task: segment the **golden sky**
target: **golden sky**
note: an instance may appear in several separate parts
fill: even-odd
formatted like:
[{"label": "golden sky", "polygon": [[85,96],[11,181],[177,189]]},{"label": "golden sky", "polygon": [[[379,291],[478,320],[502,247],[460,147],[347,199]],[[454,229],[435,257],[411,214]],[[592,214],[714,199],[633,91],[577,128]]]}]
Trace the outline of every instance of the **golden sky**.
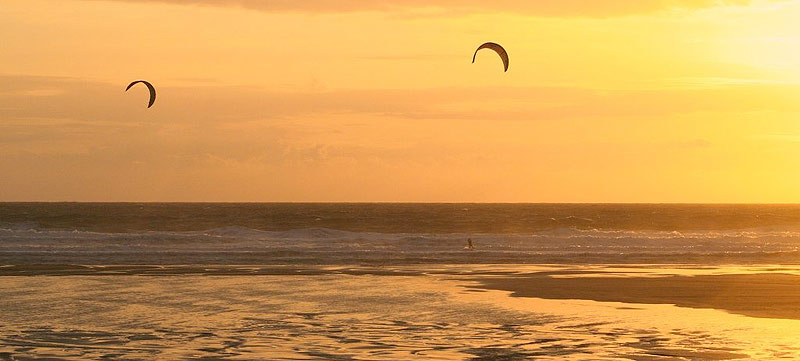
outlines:
[{"label": "golden sky", "polygon": [[[0,200],[147,201],[675,202],[800,202],[800,0],[494,0],[32,0],[3,0],[0,10]],[[503,44],[511,56],[510,70],[504,74],[498,57],[485,49],[471,65],[472,51],[485,40]],[[125,85],[136,79],[148,79],[159,89],[156,106],[147,110],[147,89],[140,86],[124,93]]]}]

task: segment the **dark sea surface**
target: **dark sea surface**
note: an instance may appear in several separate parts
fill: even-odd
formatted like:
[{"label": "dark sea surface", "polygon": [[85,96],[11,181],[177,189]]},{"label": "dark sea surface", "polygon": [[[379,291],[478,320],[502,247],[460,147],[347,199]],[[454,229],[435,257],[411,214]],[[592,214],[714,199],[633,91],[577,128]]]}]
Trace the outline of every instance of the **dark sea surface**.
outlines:
[{"label": "dark sea surface", "polygon": [[[399,264],[444,263],[794,263],[800,262],[800,205],[685,205],[547,204],[342,204],[174,203],[0,203],[0,264]],[[468,238],[476,245],[474,250],[464,249]]]}]

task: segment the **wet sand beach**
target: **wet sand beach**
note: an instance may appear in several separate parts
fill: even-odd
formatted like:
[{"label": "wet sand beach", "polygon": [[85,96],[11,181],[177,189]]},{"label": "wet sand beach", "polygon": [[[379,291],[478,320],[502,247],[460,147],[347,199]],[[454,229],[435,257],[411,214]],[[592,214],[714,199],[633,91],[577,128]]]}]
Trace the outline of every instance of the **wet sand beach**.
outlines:
[{"label": "wet sand beach", "polygon": [[[717,360],[795,360],[800,354],[800,342],[795,335],[800,326],[799,320],[754,317],[732,314],[720,310],[747,314],[761,296],[769,315],[795,316],[796,289],[791,286],[800,270],[782,267],[781,273],[764,274],[774,267],[658,267],[510,265],[409,265],[386,267],[342,266],[17,266],[0,268],[0,360],[139,360],[263,360],[567,360],[706,361]],[[691,307],[709,307],[718,309],[699,309],[673,306],[675,289],[687,289],[685,303]],[[745,297],[727,288],[758,293]],[[771,294],[778,302],[767,307]],[[793,289],[784,299],[778,295]]]},{"label": "wet sand beach", "polygon": [[639,304],[672,304],[680,307],[716,309],[752,317],[800,319],[800,270],[792,267],[693,267],[686,264],[673,269],[663,265],[654,268],[627,265],[617,268],[609,266],[462,265],[388,266],[249,266],[193,265],[8,265],[0,267],[0,276],[117,276],[124,275],[157,276],[192,275],[213,276],[307,276],[334,275],[419,276],[425,275],[454,276],[479,283],[477,288],[506,291],[513,297],[531,297],[547,299],[572,299]]}]

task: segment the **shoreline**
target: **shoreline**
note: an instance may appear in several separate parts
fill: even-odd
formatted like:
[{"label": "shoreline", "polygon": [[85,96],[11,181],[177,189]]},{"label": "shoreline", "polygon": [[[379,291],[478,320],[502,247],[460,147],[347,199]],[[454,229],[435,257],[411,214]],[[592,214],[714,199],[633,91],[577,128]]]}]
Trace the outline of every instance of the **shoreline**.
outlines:
[{"label": "shoreline", "polygon": [[637,304],[665,304],[698,309],[714,309],[750,317],[800,320],[800,268],[775,265],[752,267],[746,265],[732,266],[719,266],[683,264],[670,267],[663,265],[465,265],[393,265],[389,266],[345,265],[72,265],[41,264],[37,265],[0,265],[0,277],[88,277],[141,276],[159,277],[166,276],[304,276],[334,275],[351,276],[418,276],[445,277],[470,283],[463,285],[468,289],[510,291],[509,296],[558,300],[583,300]]},{"label": "shoreline", "polygon": [[674,275],[647,277],[609,277],[587,276],[564,278],[557,278],[543,273],[517,276],[481,277],[471,279],[479,283],[475,288],[479,289],[509,291],[511,297],[523,297],[562,300],[576,299],[603,302],[617,302],[633,304],[669,304],[681,307],[700,309],[714,309],[751,317],[800,320],[800,276],[784,273],[727,274],[721,275]]}]

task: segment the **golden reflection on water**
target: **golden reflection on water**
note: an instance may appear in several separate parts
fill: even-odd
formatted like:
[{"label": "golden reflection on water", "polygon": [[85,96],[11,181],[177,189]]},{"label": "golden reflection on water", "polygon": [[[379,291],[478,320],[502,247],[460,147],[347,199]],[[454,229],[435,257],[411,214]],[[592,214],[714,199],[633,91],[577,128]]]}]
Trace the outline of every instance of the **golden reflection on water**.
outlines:
[{"label": "golden reflection on water", "polygon": [[[767,360],[800,358],[800,321],[745,317],[709,309],[690,309],[671,306],[509,297],[507,292],[476,289],[458,273],[475,271],[466,266],[427,267],[430,274],[417,276],[347,275],[206,276],[70,276],[0,277],[0,359],[20,358],[41,359],[127,359],[336,360],[654,360]],[[709,269],[619,268],[597,267],[593,270],[620,273],[646,270],[650,274],[681,272],[764,272],[751,268]],[[549,268],[533,265],[523,272]]]}]

